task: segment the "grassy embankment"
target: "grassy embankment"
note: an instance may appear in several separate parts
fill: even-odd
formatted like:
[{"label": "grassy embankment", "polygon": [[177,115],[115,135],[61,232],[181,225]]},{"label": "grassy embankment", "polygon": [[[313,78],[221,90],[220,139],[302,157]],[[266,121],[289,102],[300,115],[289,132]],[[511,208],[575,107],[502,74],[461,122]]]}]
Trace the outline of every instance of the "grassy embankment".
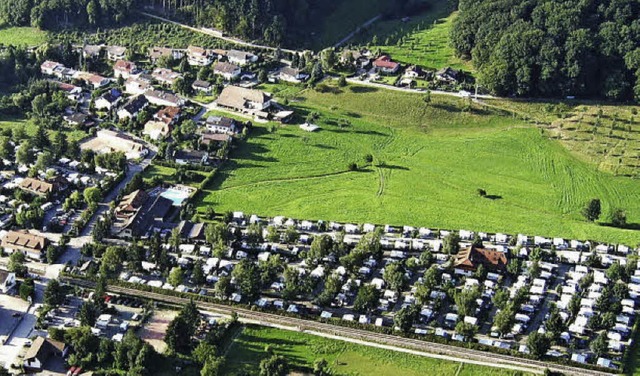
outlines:
[{"label": "grassy embankment", "polygon": [[259,326],[248,326],[234,341],[228,352],[225,373],[231,375],[258,374],[260,361],[269,355],[264,351],[266,346],[270,346],[276,354],[284,356],[295,370],[312,371],[314,362],[318,359],[325,358],[335,375],[363,375],[392,376],[400,374],[408,376],[430,374],[436,374],[444,376],[477,376],[490,375],[494,376],[525,375],[519,372],[423,357],[339,341],[306,334]]}]

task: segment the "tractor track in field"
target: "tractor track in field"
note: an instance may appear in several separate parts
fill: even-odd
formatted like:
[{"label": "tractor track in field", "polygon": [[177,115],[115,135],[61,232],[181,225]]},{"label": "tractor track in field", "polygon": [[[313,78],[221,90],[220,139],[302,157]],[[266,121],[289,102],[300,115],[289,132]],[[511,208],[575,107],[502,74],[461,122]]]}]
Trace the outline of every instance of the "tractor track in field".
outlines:
[{"label": "tractor track in field", "polygon": [[299,181],[319,179],[327,177],[332,177],[352,173],[357,171],[344,170],[336,172],[323,174],[306,176],[307,177],[296,177],[276,179],[267,180],[237,185],[218,189],[215,191],[224,191],[254,186],[265,184],[269,184],[285,182]]}]

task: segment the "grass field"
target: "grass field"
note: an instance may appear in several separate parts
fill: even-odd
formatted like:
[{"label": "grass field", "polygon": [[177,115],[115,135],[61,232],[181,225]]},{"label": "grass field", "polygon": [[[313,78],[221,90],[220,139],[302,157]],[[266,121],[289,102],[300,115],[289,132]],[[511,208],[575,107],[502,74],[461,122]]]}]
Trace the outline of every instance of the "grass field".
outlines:
[{"label": "grass field", "polygon": [[457,13],[452,11],[451,3],[444,1],[432,2],[431,8],[423,14],[412,17],[406,22],[396,19],[379,22],[366,33],[358,37],[355,41],[365,44],[369,44],[371,48],[378,48],[382,51],[389,54],[396,61],[406,64],[416,64],[426,68],[437,69],[443,68],[448,66],[470,72],[475,71],[470,61],[464,61],[455,56],[455,51],[450,42],[450,31]]},{"label": "grass field", "polygon": [[413,376],[429,374],[447,376],[522,375],[524,374],[512,371],[423,357],[348,343],[300,333],[259,326],[248,326],[235,340],[228,352],[225,373],[231,375],[258,374],[260,361],[268,356],[264,350],[268,344],[276,354],[284,356],[295,369],[304,371],[312,369],[314,361],[321,358],[326,359],[335,375],[365,375],[388,376],[402,375]]},{"label": "grass field", "polygon": [[37,46],[46,42],[47,34],[46,32],[30,27],[6,27],[0,23],[0,44],[22,46]]},{"label": "grass field", "polygon": [[[36,125],[34,125],[32,121],[22,118],[4,118],[0,120],[0,130],[3,130],[7,128],[13,129],[16,127],[23,127],[27,135],[31,136],[35,135],[36,131]],[[65,129],[64,131],[67,135],[69,141],[78,141],[86,137],[87,133],[81,130],[77,130]],[[55,138],[57,131],[48,130],[51,141]]]},{"label": "grass field", "polygon": [[[162,178],[163,182],[173,184],[177,184],[176,175],[177,171],[175,168],[163,166],[152,164],[144,171],[142,176],[144,180],[149,180],[153,177],[158,176]],[[181,184],[195,186],[199,185],[202,180],[206,177],[207,173],[199,171],[189,170],[189,174],[193,174],[192,178],[188,179]]]},{"label": "grass field", "polygon": [[[272,133],[263,125],[257,125],[248,141],[233,152],[233,160],[226,165],[201,198],[200,209],[212,204],[217,211],[236,210],[268,216],[283,215],[299,218],[475,230],[569,237],[636,244],[640,241],[640,233],[584,222],[580,213],[587,200],[596,197],[603,201],[603,220],[615,208],[625,208],[630,223],[640,222],[640,187],[635,179],[614,176],[575,156],[532,124],[482,107],[475,106],[472,112],[462,112],[460,99],[434,95],[427,106],[419,95],[353,86],[327,93],[305,91],[294,94],[292,88],[282,89],[291,99],[290,103],[303,118],[311,110],[321,115],[317,123],[323,128],[318,132],[306,133],[294,125],[282,126]],[[484,189],[495,199],[481,198],[476,194],[478,188]],[[366,154],[373,154],[374,166],[363,166]],[[348,165],[354,162],[361,166],[360,171],[348,171]],[[343,119],[350,120],[351,126],[342,128],[337,124]]]}]

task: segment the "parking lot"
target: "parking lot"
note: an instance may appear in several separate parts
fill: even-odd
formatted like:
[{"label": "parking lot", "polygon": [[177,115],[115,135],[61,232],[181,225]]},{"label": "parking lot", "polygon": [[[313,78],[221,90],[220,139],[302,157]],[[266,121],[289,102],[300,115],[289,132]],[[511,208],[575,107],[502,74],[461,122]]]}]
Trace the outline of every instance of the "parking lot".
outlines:
[{"label": "parking lot", "polygon": [[28,310],[28,303],[19,298],[19,297],[0,294],[0,339],[3,344],[7,336],[13,329],[20,319],[23,314]]}]

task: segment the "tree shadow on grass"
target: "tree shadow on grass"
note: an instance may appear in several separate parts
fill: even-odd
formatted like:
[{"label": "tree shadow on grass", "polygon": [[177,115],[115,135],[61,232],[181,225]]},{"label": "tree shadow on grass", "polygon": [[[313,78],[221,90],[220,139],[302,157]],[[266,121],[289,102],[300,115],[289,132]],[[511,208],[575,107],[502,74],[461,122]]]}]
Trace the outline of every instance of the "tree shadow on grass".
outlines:
[{"label": "tree shadow on grass", "polygon": [[640,223],[628,223],[624,225],[614,225],[613,223],[607,222],[605,223],[600,223],[601,226],[629,230],[640,231]]},{"label": "tree shadow on grass", "polygon": [[369,93],[378,92],[380,89],[374,87],[366,86],[350,86],[349,88],[351,92],[356,93]]},{"label": "tree shadow on grass", "polygon": [[483,197],[490,200],[500,200],[504,198],[500,195],[487,195]]},{"label": "tree shadow on grass", "polygon": [[395,170],[399,170],[410,171],[410,170],[408,167],[396,165],[392,165],[384,163],[385,164],[379,164],[377,167],[385,169]]},{"label": "tree shadow on grass", "polygon": [[337,148],[329,145],[317,144],[313,145],[313,146],[320,149],[330,150],[334,150]]}]

